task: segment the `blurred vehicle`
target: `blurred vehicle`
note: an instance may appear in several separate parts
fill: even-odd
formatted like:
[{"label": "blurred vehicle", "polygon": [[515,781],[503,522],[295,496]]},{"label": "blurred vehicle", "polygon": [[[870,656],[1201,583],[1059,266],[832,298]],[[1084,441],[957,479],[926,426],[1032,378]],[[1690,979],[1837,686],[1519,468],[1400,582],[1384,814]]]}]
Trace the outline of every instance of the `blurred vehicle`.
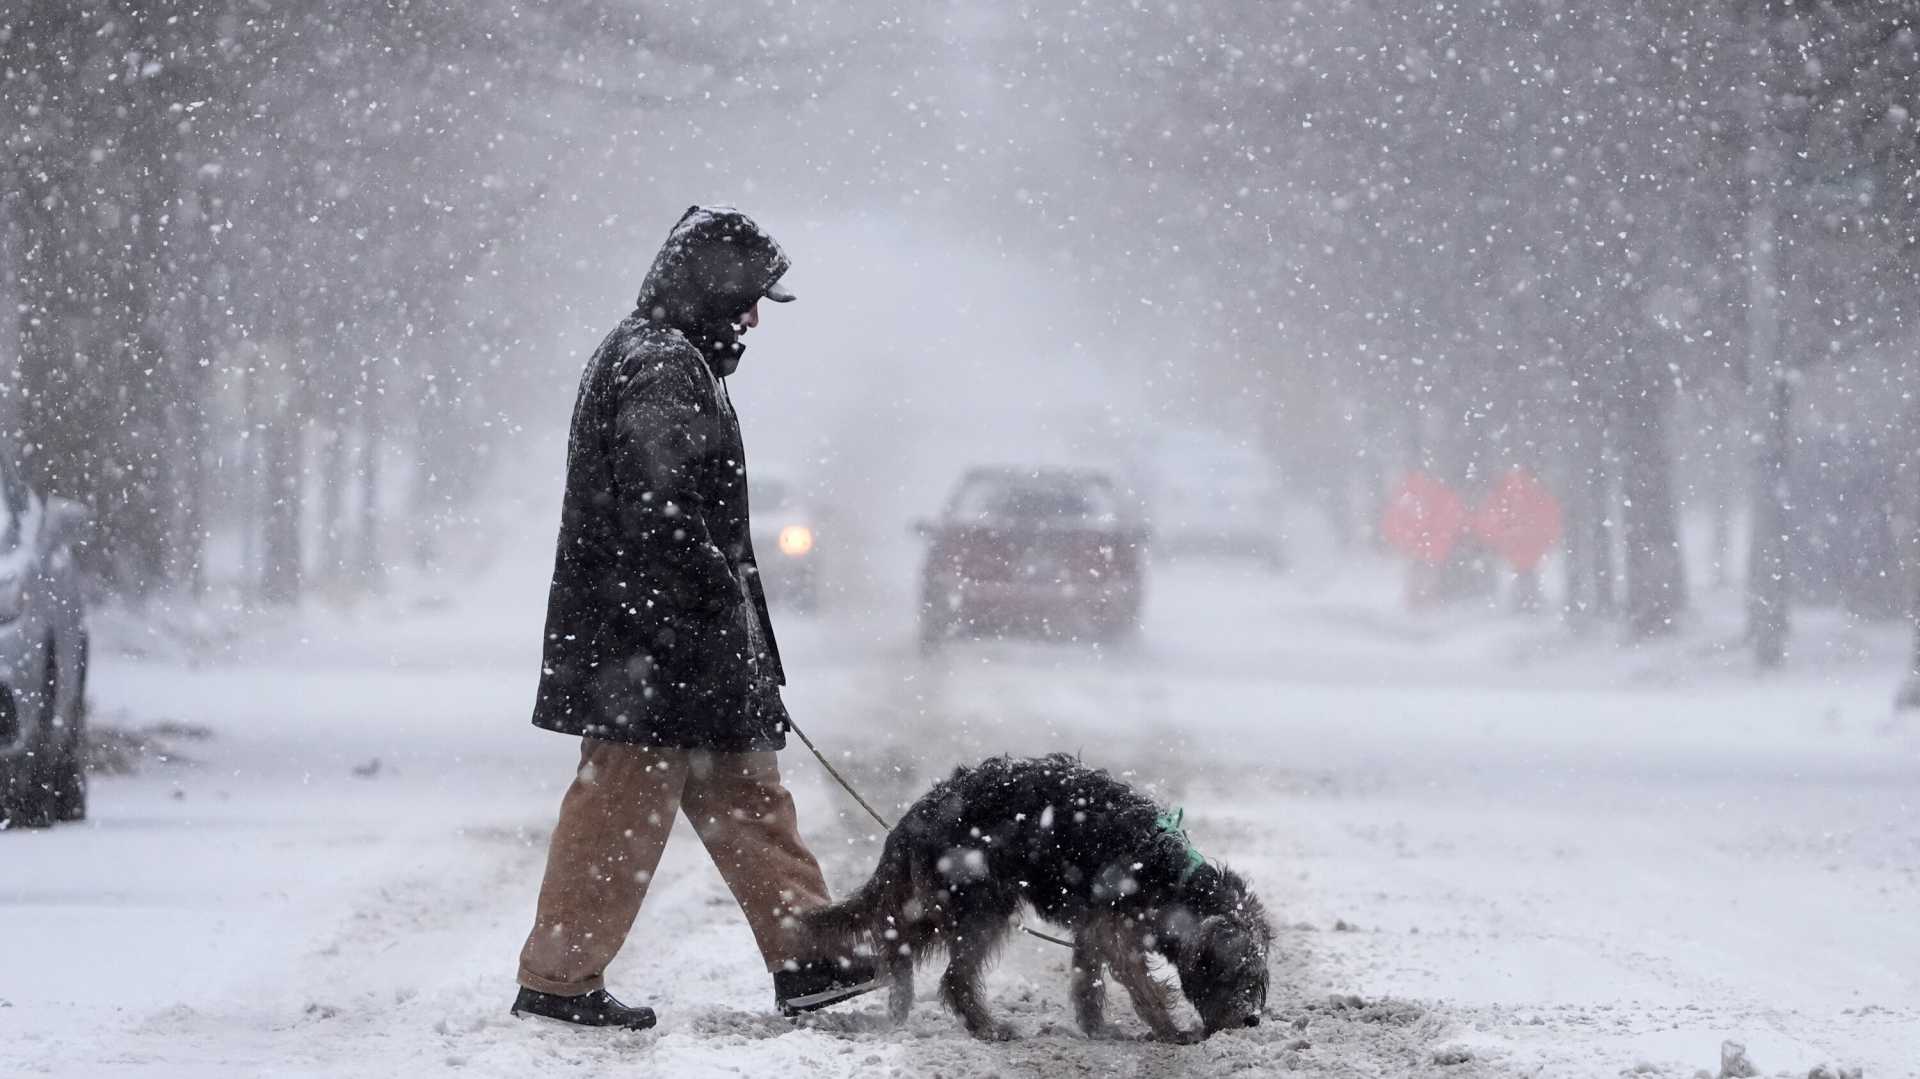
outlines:
[{"label": "blurred vehicle", "polygon": [[91,513],[81,504],[58,498],[43,499],[28,486],[9,453],[0,453],[0,817],[13,826],[40,826],[83,819],[86,811],[84,706],[87,648],[82,592],[71,548],[90,527]]},{"label": "blurred vehicle", "polygon": [[1194,429],[1163,432],[1149,443],[1141,470],[1157,552],[1175,555],[1223,555],[1253,558],[1278,571],[1286,566],[1283,496],[1276,464],[1253,446],[1216,431]]},{"label": "blurred vehicle", "polygon": [[1109,475],[1093,470],[974,468],[964,474],[939,518],[915,526],[929,544],[922,576],[920,639],[929,651],[952,636],[1021,631],[1050,635],[1085,632],[1100,641],[1122,640],[1137,628],[1143,597],[1143,571],[1147,532],[1127,511],[1120,490]]},{"label": "blurred vehicle", "polygon": [[782,478],[750,476],[750,504],[752,541],[763,584],[770,604],[783,605],[808,613],[818,610],[822,593],[823,532],[826,515],[817,500],[803,496],[792,483]]}]

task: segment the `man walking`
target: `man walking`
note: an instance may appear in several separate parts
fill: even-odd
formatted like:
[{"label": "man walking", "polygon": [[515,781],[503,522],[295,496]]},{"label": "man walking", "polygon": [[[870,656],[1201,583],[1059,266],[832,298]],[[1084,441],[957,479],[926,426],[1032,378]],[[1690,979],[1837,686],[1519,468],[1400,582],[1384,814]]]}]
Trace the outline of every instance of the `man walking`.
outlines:
[{"label": "man walking", "polygon": [[685,812],[744,913],[774,981],[776,1005],[787,1014],[835,1003],[876,987],[871,963],[817,953],[791,916],[829,900],[819,866],[798,834],[792,798],[780,779],[774,751],[784,747],[787,716],[778,690],[785,680],[752,548],[742,436],[724,381],[741,363],[741,335],[758,324],[760,300],[793,301],[779,282],[790,261],[771,237],[737,209],[695,206],[682,216],[653,262],[634,310],[597,348],[583,375],[572,420],[560,534],[549,600],[535,726],[582,737],[580,770],[561,803],[532,931],[521,954],[514,1011],[589,1026],[651,1027],[653,1010],[623,1005],[604,990],[603,974],[634,923],[678,811]]}]

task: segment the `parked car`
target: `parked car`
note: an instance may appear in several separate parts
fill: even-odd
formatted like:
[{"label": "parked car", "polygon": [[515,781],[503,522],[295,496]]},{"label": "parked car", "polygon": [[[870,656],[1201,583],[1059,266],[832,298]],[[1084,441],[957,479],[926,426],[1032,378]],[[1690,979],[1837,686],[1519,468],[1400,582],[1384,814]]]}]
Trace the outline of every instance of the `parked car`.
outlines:
[{"label": "parked car", "polygon": [[915,526],[929,544],[922,576],[920,635],[924,648],[932,649],[951,637],[1023,632],[1049,636],[1087,636],[1107,642],[1124,638],[1137,628],[1144,593],[1143,572],[1147,531],[1128,509],[1120,487],[1104,471],[1063,469],[973,468],[964,474],[938,518]]},{"label": "parked car", "polygon": [[81,504],[58,498],[41,498],[24,480],[10,454],[0,453],[0,817],[10,828],[84,819],[86,811],[84,697],[87,662],[87,639],[82,596],[72,550],[90,525],[91,513]]},{"label": "parked car", "polygon": [[823,542],[831,532],[818,499],[805,496],[793,483],[781,478],[752,476],[749,494],[753,544],[762,582],[771,604],[786,605],[806,613],[818,610],[822,596],[822,564],[826,556]]},{"label": "parked car", "polygon": [[1222,432],[1197,429],[1163,432],[1147,444],[1142,468],[1156,551],[1163,554],[1251,558],[1277,571],[1286,567],[1283,496],[1277,466],[1253,445]]}]

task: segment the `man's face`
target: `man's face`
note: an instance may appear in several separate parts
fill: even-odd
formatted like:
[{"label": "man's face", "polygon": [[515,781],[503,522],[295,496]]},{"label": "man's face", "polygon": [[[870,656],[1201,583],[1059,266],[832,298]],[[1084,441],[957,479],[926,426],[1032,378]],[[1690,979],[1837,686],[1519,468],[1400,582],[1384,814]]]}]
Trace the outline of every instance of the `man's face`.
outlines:
[{"label": "man's face", "polygon": [[757,300],[747,311],[736,320],[742,334],[758,326],[759,318],[758,311],[759,305]]}]

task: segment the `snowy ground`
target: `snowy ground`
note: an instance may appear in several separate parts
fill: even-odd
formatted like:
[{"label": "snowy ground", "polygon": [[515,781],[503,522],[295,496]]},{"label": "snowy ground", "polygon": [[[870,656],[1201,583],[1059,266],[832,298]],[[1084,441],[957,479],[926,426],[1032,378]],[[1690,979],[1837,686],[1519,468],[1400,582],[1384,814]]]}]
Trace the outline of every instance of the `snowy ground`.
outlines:
[{"label": "snowy ground", "polygon": [[[1743,1040],[1763,1074],[1862,1065],[1868,1076],[1920,1076],[1920,729],[1889,717],[1898,635],[1816,623],[1794,675],[1757,683],[1716,646],[1731,630],[1704,617],[1678,643],[1629,652],[1479,613],[1405,616],[1386,577],[1269,576],[1235,566],[1171,567],[1157,577],[1143,642],[1111,656],[1046,645],[981,644],[922,661],[898,605],[782,622],[794,714],[886,802],[904,802],[953,764],[998,751],[1077,750],[1182,804],[1197,844],[1249,873],[1281,923],[1272,1021],[1192,1048],[1083,1040],[1071,1028],[1061,950],[1018,939],[992,979],[994,999],[1026,1037],[1008,1046],[972,1043],[938,1007],[923,1004],[906,1031],[886,1030],[878,999],[797,1026],[776,1018],[745,928],[696,843],[678,837],[611,985],[662,1010],[658,1031],[604,1036],[519,1022],[506,1016],[515,954],[530,917],[545,838],[576,744],[527,727],[545,556],[533,534],[516,555],[377,611],[307,617],[199,649],[107,620],[94,686],[96,719],[124,726],[203,725],[211,736],[160,735],[187,758],[96,781],[93,820],[50,831],[0,834],[0,1075],[90,1076],[695,1075],[1401,1075],[1683,1076],[1718,1067],[1722,1039]],[[871,867],[873,832],[798,749],[783,758],[811,835],[841,889]]]}]

